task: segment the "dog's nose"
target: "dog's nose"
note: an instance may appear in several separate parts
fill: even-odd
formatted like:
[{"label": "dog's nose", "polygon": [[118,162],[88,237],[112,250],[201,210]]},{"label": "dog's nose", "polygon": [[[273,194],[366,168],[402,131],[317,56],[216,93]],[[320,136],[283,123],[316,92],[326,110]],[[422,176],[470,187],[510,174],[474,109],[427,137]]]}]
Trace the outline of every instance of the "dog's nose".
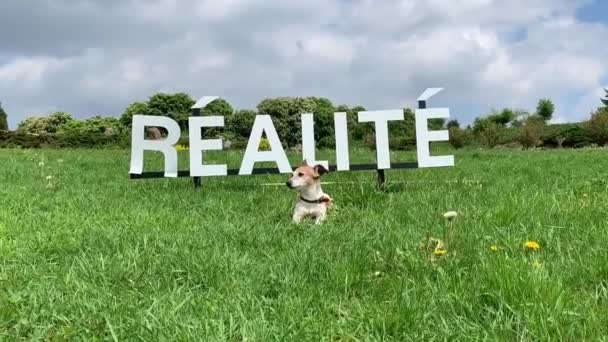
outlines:
[{"label": "dog's nose", "polygon": [[291,188],[291,184],[288,180],[286,183],[286,186]]}]

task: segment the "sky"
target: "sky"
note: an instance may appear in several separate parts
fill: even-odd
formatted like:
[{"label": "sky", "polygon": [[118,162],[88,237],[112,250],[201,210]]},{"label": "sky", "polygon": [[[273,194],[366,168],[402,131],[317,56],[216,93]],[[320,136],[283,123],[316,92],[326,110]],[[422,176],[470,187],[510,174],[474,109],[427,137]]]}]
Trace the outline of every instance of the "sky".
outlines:
[{"label": "sky", "polygon": [[1,0],[0,5],[0,101],[8,116],[11,129],[28,116],[46,115],[54,111],[66,111],[79,119],[101,114],[119,116],[130,102],[143,101],[156,92],[186,92],[196,99],[205,95],[216,95],[226,99],[237,109],[254,109],[263,98],[282,96],[316,96],[330,98],[335,104],[362,105],[370,110],[414,107],[416,98],[428,87],[444,87],[444,91],[429,101],[429,106],[449,107],[452,117],[466,124],[476,117],[504,107],[533,111],[539,98],[550,98],[557,105],[553,122],[583,121],[601,104],[600,99],[608,82],[608,0],[258,0]]}]

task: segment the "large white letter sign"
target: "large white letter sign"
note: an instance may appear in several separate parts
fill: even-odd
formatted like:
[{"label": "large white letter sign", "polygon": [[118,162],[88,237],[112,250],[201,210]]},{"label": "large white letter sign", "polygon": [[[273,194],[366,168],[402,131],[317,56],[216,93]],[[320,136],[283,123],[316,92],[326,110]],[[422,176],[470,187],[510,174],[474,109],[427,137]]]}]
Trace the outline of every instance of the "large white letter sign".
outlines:
[{"label": "large white letter sign", "polygon": [[223,164],[219,165],[203,165],[203,151],[210,150],[222,150],[222,139],[202,139],[201,128],[204,127],[224,127],[224,116],[205,116],[203,117],[189,117],[189,126],[190,174],[192,176],[223,176],[227,175],[227,165]]},{"label": "large white letter sign", "polygon": [[[177,177],[177,150],[172,146],[177,143],[180,137],[181,131],[177,122],[168,117],[162,116],[134,115],[132,123],[131,156],[131,163],[130,174],[141,174],[143,170],[143,159],[145,150],[159,151],[163,153],[165,160],[165,177]],[[145,127],[161,127],[165,128],[168,132],[167,138],[163,140],[146,140],[144,134]]]},{"label": "large white letter sign", "polygon": [[[418,165],[420,168],[454,166],[454,159],[453,155],[443,156],[430,156],[430,147],[429,143],[432,141],[445,141],[449,140],[449,132],[446,130],[428,131],[428,119],[439,118],[449,118],[449,108],[429,108],[427,109],[416,109],[415,111],[417,150]],[[440,88],[429,88],[418,99],[418,101],[425,101],[443,89]]]},{"label": "large white letter sign", "polygon": [[[281,143],[270,116],[268,115],[257,115],[255,119],[248,143],[238,175],[248,175],[252,174],[253,167],[256,162],[271,161],[275,161],[281,173],[290,173],[293,171]],[[270,151],[259,151],[258,149],[263,133],[266,133],[271,149]]]},{"label": "large white letter sign", "polygon": [[302,115],[301,119],[302,127],[302,147],[303,159],[307,161],[311,165],[322,164],[327,170],[329,167],[328,161],[316,161],[315,153],[316,147],[315,148],[314,127],[314,118],[312,113],[306,113]]},{"label": "large white letter sign", "polygon": [[347,127],[347,113],[343,112],[338,112],[334,114],[335,135],[336,155],[336,167],[338,171],[346,171],[350,169],[349,154],[348,134]]},{"label": "large white letter sign", "polygon": [[378,169],[391,169],[390,160],[389,142],[388,133],[388,121],[395,120],[403,120],[404,118],[403,110],[400,109],[396,110],[388,110],[370,111],[358,112],[358,122],[374,122],[375,124],[377,159]]}]

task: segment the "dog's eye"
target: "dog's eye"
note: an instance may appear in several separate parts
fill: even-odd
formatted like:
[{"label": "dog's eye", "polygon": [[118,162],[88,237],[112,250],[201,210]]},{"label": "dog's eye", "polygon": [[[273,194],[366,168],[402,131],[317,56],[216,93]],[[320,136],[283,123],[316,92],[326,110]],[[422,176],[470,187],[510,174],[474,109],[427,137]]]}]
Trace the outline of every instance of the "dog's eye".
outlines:
[{"label": "dog's eye", "polygon": [[300,177],[303,177],[304,175],[304,174],[300,172],[301,173],[298,173],[299,178]]}]

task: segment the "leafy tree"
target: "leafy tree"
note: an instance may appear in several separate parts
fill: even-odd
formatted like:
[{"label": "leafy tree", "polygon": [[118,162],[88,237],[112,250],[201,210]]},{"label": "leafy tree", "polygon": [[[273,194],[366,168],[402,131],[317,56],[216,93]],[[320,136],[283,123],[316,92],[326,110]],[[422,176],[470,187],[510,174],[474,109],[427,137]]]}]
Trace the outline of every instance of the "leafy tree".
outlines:
[{"label": "leafy tree", "polygon": [[604,107],[599,109],[594,113],[592,115],[591,119],[587,122],[586,127],[587,134],[592,138],[592,141],[602,146],[608,144],[608,107]]},{"label": "leafy tree", "polygon": [[232,106],[224,99],[218,98],[207,105],[202,111],[202,115],[218,115],[222,116],[227,117],[233,114],[234,110]]},{"label": "leafy tree", "polygon": [[433,119],[429,119],[428,122],[428,126],[430,130],[440,130],[444,128],[446,122],[444,118],[435,118]]},{"label": "leafy tree", "polygon": [[500,126],[493,120],[489,116],[484,118],[476,118],[473,124],[473,132],[475,136],[484,146],[492,148],[498,144],[499,140],[499,134]]},{"label": "leafy tree", "polygon": [[127,127],[132,127],[132,117],[135,115],[148,115],[148,107],[146,103],[140,102],[134,102],[129,105],[121,115],[120,120],[121,124]]},{"label": "leafy tree", "polygon": [[26,133],[35,134],[44,134],[55,133],[60,130],[67,125],[73,122],[74,120],[70,114],[63,112],[56,112],[46,117],[29,117],[24,120],[18,124],[17,131]]},{"label": "leafy tree", "polygon": [[460,128],[460,125],[458,121],[454,119],[455,120],[451,120],[447,123],[447,127],[448,129],[453,128]]},{"label": "leafy tree", "polygon": [[542,144],[541,137],[544,124],[544,119],[538,119],[541,117],[532,116],[527,119],[524,124],[520,129],[518,139],[521,144],[526,148],[532,148],[538,146]]},{"label": "leafy tree", "polygon": [[555,110],[555,107],[552,101],[548,99],[540,99],[537,105],[536,112],[536,114],[539,116],[546,122],[550,121],[552,117]]},{"label": "leafy tree", "polygon": [[314,102],[314,110],[313,110],[315,125],[314,133],[317,146],[324,147],[331,147],[335,146],[334,110],[334,107],[331,101],[326,98],[313,97],[309,98]]},{"label": "leafy tree", "polygon": [[[234,110],[232,106],[224,99],[218,98],[207,105],[202,111],[201,115],[215,115],[224,116],[225,124],[224,128],[208,128],[204,129],[204,136],[210,138],[215,138],[221,135],[226,135],[227,129],[226,130],[227,122],[232,115],[233,117]],[[184,118],[186,126],[189,114],[191,113],[186,113]]]},{"label": "leafy tree", "polygon": [[505,127],[509,125],[515,118],[516,117],[515,113],[512,109],[508,108],[504,108],[502,111],[498,112],[493,110],[490,114],[486,116],[487,120],[488,120],[494,123],[498,126],[501,127]]},{"label": "leafy tree", "polygon": [[8,126],[7,115],[2,106],[0,101],[0,131],[8,131]]},{"label": "leafy tree", "polygon": [[147,103],[148,110],[146,115],[168,116],[177,121],[182,130],[187,130],[188,124],[188,118],[191,112],[191,108],[195,102],[190,96],[184,93],[166,94],[168,93],[157,93],[150,97]]},{"label": "leafy tree", "polygon": [[606,92],[606,96],[605,100],[604,98],[601,99],[602,103],[606,106],[608,106],[608,89],[604,89],[604,91]]},{"label": "leafy tree", "polygon": [[225,123],[226,131],[232,134],[235,138],[240,139],[244,141],[248,141],[255,118],[256,112],[252,110],[237,110],[234,114],[227,117]]},{"label": "leafy tree", "polygon": [[124,127],[118,118],[97,115],[84,120],[72,120],[61,128],[58,132],[59,134],[86,135],[94,135],[98,134],[111,135],[117,135],[124,131]]},{"label": "leafy tree", "polygon": [[369,125],[363,124],[358,122],[358,113],[367,110],[361,106],[356,106],[347,110],[347,121],[349,133],[350,137],[355,140],[360,141],[368,134],[372,133],[372,129]]},{"label": "leafy tree", "polygon": [[301,142],[301,114],[306,113],[311,113],[315,111],[317,103],[312,98],[296,97],[278,97],[276,98],[268,98],[261,101],[257,106],[259,114],[266,114],[272,117],[273,123],[282,142],[287,147],[293,147]]},{"label": "leafy tree", "polygon": [[472,139],[470,129],[462,129],[456,126],[452,126],[448,128],[449,132],[449,142],[454,148],[458,149],[470,144]]},{"label": "leafy tree", "polygon": [[47,133],[55,133],[74,120],[69,113],[61,112],[55,112],[48,116],[47,121]]}]

